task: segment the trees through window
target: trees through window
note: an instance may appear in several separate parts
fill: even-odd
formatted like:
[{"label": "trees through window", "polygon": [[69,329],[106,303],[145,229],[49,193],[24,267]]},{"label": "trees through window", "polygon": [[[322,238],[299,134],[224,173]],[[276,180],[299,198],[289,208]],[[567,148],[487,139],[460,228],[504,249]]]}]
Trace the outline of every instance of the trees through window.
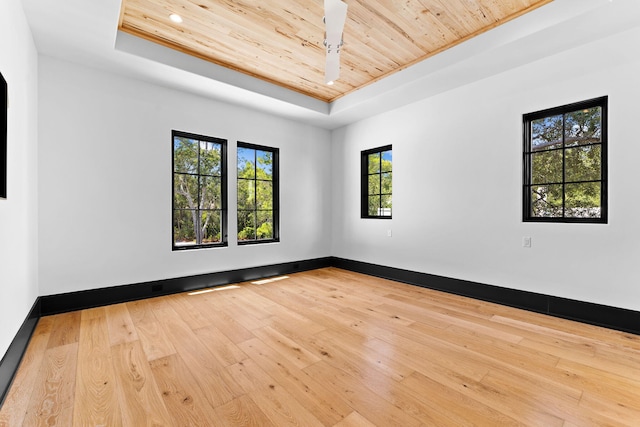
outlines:
[{"label": "trees through window", "polygon": [[392,145],[367,150],[361,152],[361,218],[392,218]]},{"label": "trees through window", "polygon": [[172,133],[173,147],[173,250],[217,246],[225,246],[227,242],[226,235],[227,212],[226,185],[226,140],[174,131]]},{"label": "trees through window", "polygon": [[279,202],[278,165],[279,149],[238,142],[237,153],[237,234],[238,244],[273,242],[279,240],[279,229],[278,206]]},{"label": "trees through window", "polygon": [[524,115],[524,156],[523,221],[584,222],[607,223],[607,96],[582,102]]}]

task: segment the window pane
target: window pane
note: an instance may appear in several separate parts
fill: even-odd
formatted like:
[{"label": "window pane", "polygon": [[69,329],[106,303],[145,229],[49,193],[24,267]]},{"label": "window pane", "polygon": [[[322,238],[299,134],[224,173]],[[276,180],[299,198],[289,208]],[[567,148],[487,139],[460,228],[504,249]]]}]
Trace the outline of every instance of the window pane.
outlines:
[{"label": "window pane", "polygon": [[195,174],[198,173],[198,141],[182,137],[174,137],[173,147],[174,157],[174,171],[177,172],[191,173]]},{"label": "window pane", "polygon": [[563,187],[562,185],[550,185],[546,186],[535,186],[531,187],[531,215],[534,217],[562,217],[563,213],[562,209]]},{"label": "window pane", "polygon": [[256,239],[255,211],[246,211],[238,210],[238,240],[252,240]]},{"label": "window pane", "polygon": [[380,208],[380,196],[369,196],[368,201],[368,215],[373,216],[379,216],[378,212]]},{"label": "window pane", "polygon": [[271,210],[273,207],[273,185],[271,181],[257,181],[257,203],[256,208],[262,210]]},{"label": "window pane", "polygon": [[215,243],[221,242],[221,212],[217,210],[204,210],[200,212],[201,214],[201,222],[202,244]]},{"label": "window pane", "polygon": [[255,209],[255,181],[246,179],[239,179],[237,183],[237,191],[238,209],[243,210],[251,210]]},{"label": "window pane", "polygon": [[194,225],[194,220],[197,214],[195,210],[174,210],[174,221],[173,225],[174,245],[179,246],[196,245],[196,235]]},{"label": "window pane", "polygon": [[389,172],[387,173],[383,173],[382,176],[382,186],[381,193],[384,194],[388,194],[392,193],[392,174],[393,173]]},{"label": "window pane", "polygon": [[205,141],[200,141],[200,174],[207,175],[220,176],[221,172],[221,145],[216,143]]},{"label": "window pane", "polygon": [[581,110],[566,114],[565,119],[565,145],[568,146],[597,143],[601,142],[601,107],[595,107],[593,108]]},{"label": "window pane", "polygon": [[566,181],[570,182],[574,181],[589,181],[601,179],[601,145],[591,145],[587,146],[580,146],[573,148],[569,148],[565,150],[565,165]]},{"label": "window pane", "polygon": [[381,171],[384,172],[388,172],[392,171],[392,151],[390,150],[381,153],[382,160]]},{"label": "window pane", "polygon": [[201,196],[200,209],[222,209],[221,190],[221,178],[217,177],[201,177]]},{"label": "window pane", "polygon": [[566,184],[565,216],[573,218],[599,218],[601,215],[601,183],[581,183],[579,184]]},{"label": "window pane", "polygon": [[381,209],[379,213],[380,215],[387,216],[391,216],[392,204],[392,196],[390,195],[385,195],[381,197]]},{"label": "window pane", "polygon": [[174,209],[196,209],[198,206],[198,176],[194,175],[174,174]]},{"label": "window pane", "polygon": [[273,232],[273,215],[272,211],[258,211],[257,216],[257,229],[256,234],[258,239],[271,239],[274,237]]},{"label": "window pane", "polygon": [[246,178],[255,179],[255,150],[247,148],[238,147],[237,152],[238,171],[237,173],[239,178]]},{"label": "window pane", "polygon": [[368,180],[368,194],[371,195],[380,194],[380,176],[379,174],[375,174],[373,175],[369,175]]},{"label": "window pane", "polygon": [[272,180],[272,173],[273,153],[268,151],[264,151],[258,150],[256,153],[258,165],[257,166],[257,178],[263,180]]},{"label": "window pane", "polygon": [[368,173],[370,174],[379,173],[380,171],[380,153],[374,153],[368,155]]},{"label": "window pane", "polygon": [[562,115],[557,115],[531,121],[531,151],[537,151],[562,147],[563,124]]},{"label": "window pane", "polygon": [[531,154],[531,169],[532,171],[531,184],[562,183],[562,150],[556,150],[552,151],[544,151]]}]

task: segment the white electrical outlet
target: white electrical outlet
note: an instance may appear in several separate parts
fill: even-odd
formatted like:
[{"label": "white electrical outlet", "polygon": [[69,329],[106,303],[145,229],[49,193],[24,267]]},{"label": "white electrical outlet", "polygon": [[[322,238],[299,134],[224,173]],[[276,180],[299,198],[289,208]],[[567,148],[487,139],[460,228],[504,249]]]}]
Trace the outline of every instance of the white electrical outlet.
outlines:
[{"label": "white electrical outlet", "polygon": [[390,229],[387,230],[387,235],[388,237],[392,237],[392,230]]},{"label": "white electrical outlet", "polygon": [[526,248],[531,248],[532,243],[531,241],[531,237],[527,236],[526,236],[522,238],[522,246]]}]

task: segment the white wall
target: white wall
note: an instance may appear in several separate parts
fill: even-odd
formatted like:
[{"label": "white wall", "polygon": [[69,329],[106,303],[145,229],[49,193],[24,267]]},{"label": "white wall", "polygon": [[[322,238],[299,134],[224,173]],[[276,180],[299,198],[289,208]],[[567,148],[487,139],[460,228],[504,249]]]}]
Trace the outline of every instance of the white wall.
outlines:
[{"label": "white wall", "polygon": [[[209,100],[188,94],[41,56],[39,72],[39,157],[39,255],[40,293],[44,295],[262,265],[330,256],[330,131],[293,122],[262,113]],[[235,146],[237,140],[280,148],[281,243],[275,244],[236,246],[236,213],[230,208],[229,223],[230,247],[171,252],[171,133],[172,129],[227,139],[229,152],[229,207],[235,206]]]},{"label": "white wall", "polygon": [[[342,128],[333,133],[333,228],[332,255],[361,261],[626,308],[640,310],[640,231],[638,190],[640,149],[637,130],[640,93],[640,28],[574,49]],[[604,95],[609,95],[609,225],[522,223],[522,114]],[[394,144],[393,220],[359,219],[359,151],[387,144]],[[522,248],[522,236],[532,236],[532,248]],[[392,237],[387,237],[387,229],[392,229]]]},{"label": "white wall", "polygon": [[36,151],[37,129],[37,53],[19,0],[3,0],[0,4],[0,70],[8,83],[9,97],[8,122],[8,198],[0,201],[0,359],[4,354],[38,296],[37,270],[37,202],[36,194],[37,176],[37,158]]}]

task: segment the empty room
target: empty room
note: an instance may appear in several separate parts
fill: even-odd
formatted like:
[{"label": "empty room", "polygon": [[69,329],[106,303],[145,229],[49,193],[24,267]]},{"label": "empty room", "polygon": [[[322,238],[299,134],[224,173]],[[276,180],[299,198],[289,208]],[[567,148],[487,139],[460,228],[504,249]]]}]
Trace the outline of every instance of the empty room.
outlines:
[{"label": "empty room", "polygon": [[0,13],[0,427],[46,426],[638,426],[640,420],[640,198],[636,196],[640,147],[637,127],[640,93],[640,1],[636,0],[100,0],[1,0]]}]

